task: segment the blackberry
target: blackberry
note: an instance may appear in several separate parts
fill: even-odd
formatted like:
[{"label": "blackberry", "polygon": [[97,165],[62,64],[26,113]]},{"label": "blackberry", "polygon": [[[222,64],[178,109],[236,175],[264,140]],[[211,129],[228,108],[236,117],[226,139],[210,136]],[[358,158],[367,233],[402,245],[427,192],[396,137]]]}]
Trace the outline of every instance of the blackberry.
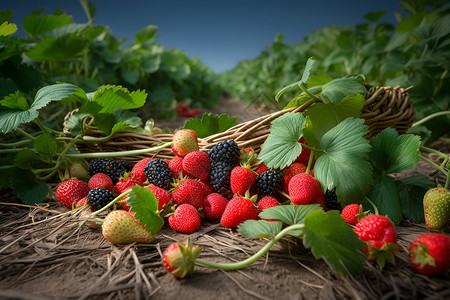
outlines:
[{"label": "blackberry", "polygon": [[220,194],[226,198],[231,199],[233,195],[230,184],[230,178],[231,172],[235,165],[232,165],[226,162],[219,161],[217,162],[212,162],[210,169],[209,182],[214,191]]},{"label": "blackberry", "polygon": [[168,165],[164,160],[160,159],[156,159],[148,162],[144,169],[144,173],[150,183],[154,184],[154,185],[162,188],[168,190],[170,189],[170,184],[172,183],[173,177],[172,173]]},{"label": "blackberry", "polygon": [[338,199],[334,189],[332,190],[327,190],[324,195],[325,203],[326,208],[329,210],[337,210],[342,211],[342,209],[343,209],[341,205],[338,201]]},{"label": "blackberry", "polygon": [[118,182],[121,176],[126,172],[130,172],[132,169],[132,165],[128,162],[119,160],[119,161],[110,160],[110,161],[105,163],[106,174],[111,178],[114,183],[114,184]]},{"label": "blackberry", "polygon": [[219,161],[228,163],[230,165],[236,165],[238,161],[239,157],[240,151],[239,147],[235,141],[231,140],[226,140],[221,142],[220,142],[212,147],[208,152],[209,158],[210,156],[211,163],[215,162],[219,162]]},{"label": "blackberry", "polygon": [[86,197],[88,202],[95,210],[99,210],[105,206],[114,199],[114,197],[113,193],[105,188],[101,187],[98,187],[91,189]]},{"label": "blackberry", "polygon": [[277,170],[267,170],[257,176],[256,180],[256,184],[260,197],[267,196],[273,196],[276,192],[278,190],[282,189],[284,182],[284,178],[281,172]]},{"label": "blackberry", "polygon": [[107,174],[107,167],[106,167],[112,160],[108,158],[96,158],[91,161],[89,167],[89,171],[91,175],[91,176],[97,173],[102,173]]}]

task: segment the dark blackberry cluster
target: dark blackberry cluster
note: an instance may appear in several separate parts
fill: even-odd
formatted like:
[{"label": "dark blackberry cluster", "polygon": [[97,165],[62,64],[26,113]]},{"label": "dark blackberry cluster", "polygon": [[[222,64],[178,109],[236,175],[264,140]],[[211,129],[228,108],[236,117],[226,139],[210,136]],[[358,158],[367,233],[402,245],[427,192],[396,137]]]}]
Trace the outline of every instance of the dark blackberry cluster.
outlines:
[{"label": "dark blackberry cluster", "polygon": [[96,210],[98,210],[104,207],[105,206],[114,199],[114,197],[113,193],[105,188],[101,187],[96,187],[89,191],[87,198],[88,203]]},{"label": "dark blackberry cluster", "polygon": [[208,153],[211,162],[209,182],[214,191],[229,199],[231,199],[233,195],[230,184],[230,177],[232,169],[237,165],[239,157],[240,151],[239,147],[235,141],[231,140],[227,140],[218,143],[209,150]]},{"label": "dark blackberry cluster", "polygon": [[334,189],[332,190],[327,190],[324,195],[325,203],[326,208],[329,210],[337,210],[342,211],[342,209],[343,209],[341,205],[338,201],[338,199]]},{"label": "dark blackberry cluster", "polygon": [[164,160],[160,159],[155,159],[148,162],[144,169],[144,173],[150,183],[167,190],[169,190],[171,184],[173,180],[173,176],[171,171],[167,164]]},{"label": "dark blackberry cluster", "polygon": [[284,184],[284,178],[281,172],[277,170],[268,170],[258,175],[256,179],[256,184],[258,192],[261,197],[266,196],[272,196],[278,191],[276,190],[281,190]]},{"label": "dark blackberry cluster", "polygon": [[120,178],[125,172],[130,172],[134,166],[130,162],[122,160],[114,160],[107,158],[95,158],[90,164],[90,171],[91,175],[98,173],[103,173],[108,175],[112,180],[114,184],[118,182]]}]

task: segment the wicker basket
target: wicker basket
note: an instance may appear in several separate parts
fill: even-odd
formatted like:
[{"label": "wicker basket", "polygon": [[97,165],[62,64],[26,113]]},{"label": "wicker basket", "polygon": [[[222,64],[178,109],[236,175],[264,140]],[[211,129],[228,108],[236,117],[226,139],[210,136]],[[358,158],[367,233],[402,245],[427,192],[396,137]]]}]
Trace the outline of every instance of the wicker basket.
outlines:
[{"label": "wicker basket", "polygon": [[[366,84],[368,91],[365,95],[365,100],[361,116],[369,128],[368,139],[388,127],[396,128],[400,134],[404,134],[414,121],[415,115],[412,103],[408,94],[408,89],[398,87],[374,87]],[[270,132],[270,125],[276,118],[288,112],[303,112],[313,104],[315,100],[311,100],[298,107],[278,111],[237,125],[225,131],[199,140],[200,150],[206,151],[221,141],[232,139],[241,147],[251,147],[258,151]],[[151,135],[130,131],[119,131],[108,140],[103,142],[92,142],[76,143],[76,149],[81,153],[104,152],[110,152],[151,148],[172,140],[172,134],[161,134]],[[146,157],[154,157],[168,159],[174,157],[170,147],[154,152],[129,156],[123,156],[119,158],[134,163]],[[86,135],[97,137],[104,137],[105,135],[94,127],[88,127]],[[66,126],[64,121],[64,132],[71,135]],[[65,121],[75,112],[74,110],[66,116]]]}]

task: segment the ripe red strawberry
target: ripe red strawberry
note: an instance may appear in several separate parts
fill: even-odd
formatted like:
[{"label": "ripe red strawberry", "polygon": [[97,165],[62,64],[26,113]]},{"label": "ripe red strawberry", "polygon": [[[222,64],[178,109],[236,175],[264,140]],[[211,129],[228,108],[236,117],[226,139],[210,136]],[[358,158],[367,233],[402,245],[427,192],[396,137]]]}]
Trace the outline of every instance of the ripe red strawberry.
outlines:
[{"label": "ripe red strawberry", "polygon": [[[311,152],[312,151],[306,148],[307,147],[302,147],[302,151],[301,153],[294,162],[297,163],[302,163],[306,165],[308,165],[309,160]],[[298,141],[301,143],[308,145],[303,137]],[[313,166],[315,162],[315,158],[313,158],[312,165]]]},{"label": "ripe red strawberry", "polygon": [[271,169],[267,167],[264,163],[259,163],[261,164],[258,164],[255,170],[255,171],[257,174],[261,174],[265,172],[266,171],[270,170]]},{"label": "ripe red strawberry", "polygon": [[390,219],[384,216],[378,215],[370,215],[361,219],[356,225],[354,229],[360,240],[366,242],[367,246],[365,250],[368,255],[368,261],[376,260],[382,269],[386,260],[387,260],[393,263],[394,259],[393,251],[398,249],[396,234],[394,226]]},{"label": "ripe red strawberry", "polygon": [[160,210],[162,209],[164,205],[168,204],[172,198],[172,194],[171,192],[159,187],[152,185],[151,185],[144,187],[146,188],[153,192],[153,193],[157,199],[158,203],[158,210]]},{"label": "ripe red strawberry", "polygon": [[173,202],[176,204],[180,204],[187,203],[192,205],[196,208],[200,208],[202,204],[205,195],[205,191],[203,186],[198,180],[192,179],[183,179],[174,184],[175,188],[172,192]]},{"label": "ripe red strawberry", "polygon": [[195,151],[199,151],[198,138],[196,132],[192,130],[186,129],[180,129],[173,134],[173,143],[171,147],[173,153],[174,153],[178,156],[184,157],[189,153]]},{"label": "ripe red strawberry", "polygon": [[309,174],[305,173],[300,173],[291,178],[288,187],[289,195],[293,204],[300,205],[314,203],[318,203],[325,206],[324,197],[318,181],[313,177]]},{"label": "ripe red strawberry", "polygon": [[195,245],[193,246],[189,238],[187,243],[173,243],[164,251],[163,256],[163,265],[168,272],[172,275],[177,278],[184,278],[189,276],[193,274],[194,268],[194,261],[201,252],[200,246]]},{"label": "ripe red strawberry", "polygon": [[212,187],[208,181],[199,181],[199,183],[203,186],[204,196],[205,197],[210,194],[213,193],[215,193],[214,189]]},{"label": "ripe red strawberry", "polygon": [[200,215],[197,209],[193,206],[189,204],[185,203],[176,207],[176,208],[173,214],[169,216],[168,222],[170,227],[175,230],[181,233],[189,234],[197,231],[200,227]]},{"label": "ripe red strawberry", "polygon": [[424,208],[425,220],[426,226],[431,229],[440,229],[444,227],[450,219],[450,191],[442,187],[432,188],[433,189],[428,190],[424,196],[423,204]]},{"label": "ripe red strawberry", "polygon": [[190,176],[194,178],[199,179],[203,181],[209,181],[210,163],[210,159],[207,153],[202,151],[194,151],[189,153],[183,158],[182,165],[183,171],[187,173]]},{"label": "ripe red strawberry", "polygon": [[148,162],[152,160],[152,158],[145,158],[141,160],[134,165],[131,171],[132,174],[134,174],[134,177],[139,183],[142,187],[147,180],[146,176],[144,172],[144,169]]},{"label": "ripe red strawberry", "polygon": [[185,172],[183,172],[182,161],[183,163],[183,157],[177,156],[176,156],[169,161],[169,168],[171,171],[174,178],[180,178],[180,176],[186,176]]},{"label": "ripe red strawberry", "polygon": [[206,220],[213,221],[220,219],[229,201],[228,199],[217,193],[212,193],[208,195],[203,199],[203,201],[202,206],[204,215]]},{"label": "ripe red strawberry", "polygon": [[133,213],[128,212],[124,210],[113,210],[106,216],[102,225],[102,233],[105,238],[110,242],[114,244],[126,244],[135,242],[140,243],[153,243],[155,239],[151,232],[145,229],[144,226],[140,225],[136,219],[134,218]]},{"label": "ripe red strawberry", "polygon": [[352,225],[356,225],[358,221],[362,218],[363,214],[363,209],[362,205],[354,204],[349,204],[342,209],[341,215],[346,221],[348,224]]},{"label": "ripe red strawberry", "polygon": [[232,169],[230,176],[230,184],[233,195],[239,195],[243,196],[255,184],[257,175],[250,167],[248,164],[243,166],[237,166]]},{"label": "ripe red strawberry", "polygon": [[88,182],[88,186],[90,190],[97,187],[101,187],[105,188],[110,191],[113,191],[114,187],[114,184],[110,176],[107,175],[103,173],[96,173],[90,178]]},{"label": "ripe red strawberry", "polygon": [[64,181],[57,187],[56,194],[56,199],[64,206],[69,209],[72,209],[72,205],[78,200],[84,197],[89,193],[89,189],[85,182],[78,179],[70,179],[65,181]]},{"label": "ripe red strawberry", "polygon": [[[259,200],[257,204],[258,211],[260,212],[267,208],[278,206],[280,205],[280,204],[276,198],[271,196],[265,196]],[[280,221],[277,219],[265,219],[268,221]]]},{"label": "ripe red strawberry", "polygon": [[230,200],[227,205],[223,213],[221,218],[221,222],[222,226],[232,228],[237,227],[241,223],[247,220],[251,219],[256,220],[258,217],[258,212],[254,204],[250,199],[242,197],[235,197]]},{"label": "ripe red strawberry", "polygon": [[[139,181],[135,179],[133,174],[131,174],[129,178],[129,175],[125,175],[125,177],[120,177],[119,181],[116,184],[114,190],[117,195],[119,195],[128,190],[133,186],[139,185],[140,181]],[[121,204],[123,209],[129,211],[132,207],[128,206],[126,202],[121,202],[120,204]],[[125,200],[128,196],[124,196],[121,200]]]},{"label": "ripe red strawberry", "polygon": [[410,245],[409,252],[409,258],[411,265],[417,272],[430,276],[442,274],[450,269],[450,236],[444,234],[434,233],[428,233],[420,236]]}]

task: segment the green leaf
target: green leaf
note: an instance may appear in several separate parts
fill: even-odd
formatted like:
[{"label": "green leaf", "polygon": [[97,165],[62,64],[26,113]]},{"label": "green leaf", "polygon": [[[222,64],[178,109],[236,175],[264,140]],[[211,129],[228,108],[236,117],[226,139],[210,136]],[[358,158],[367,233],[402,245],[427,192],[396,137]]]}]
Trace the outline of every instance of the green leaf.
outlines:
[{"label": "green leaf", "polygon": [[56,137],[55,137],[51,134],[47,132],[44,132],[44,133],[38,136],[34,142],[34,147],[36,151],[38,151],[39,156],[42,160],[50,163],[57,150],[57,146]]},{"label": "green leaf", "polygon": [[340,199],[345,199],[343,205],[347,204],[360,202],[369,189],[372,182],[372,168],[370,164],[366,159],[371,148],[368,140],[363,137],[368,133],[368,128],[364,123],[364,119],[347,118],[323,135],[320,145],[324,152],[317,160],[315,164],[314,171],[315,176],[321,184],[323,189],[331,190],[336,186],[336,193]]},{"label": "green leaf", "polygon": [[13,171],[10,178],[11,186],[16,196],[21,199],[24,204],[33,205],[42,203],[45,199],[48,194],[49,190],[48,185],[42,182],[37,181],[36,177],[32,172],[28,170],[24,170],[16,168]]},{"label": "green leaf", "polygon": [[297,141],[302,137],[302,133],[305,123],[305,117],[299,113],[286,113],[273,121],[270,129],[270,133],[261,147],[261,151],[258,156],[258,159],[264,163],[270,168],[281,169],[291,164],[300,154],[302,150],[302,145]]},{"label": "green leaf", "polygon": [[20,110],[25,111],[29,109],[29,105],[25,98],[23,94],[18,91],[14,94],[12,94],[3,98],[0,102],[0,106],[6,108],[7,108],[14,110]]},{"label": "green leaf", "polygon": [[[321,210],[320,204],[296,205],[292,204],[290,205],[282,205],[265,209],[258,216],[263,219],[277,219],[289,225],[299,224],[303,224],[306,216],[313,211],[317,210]],[[288,231],[290,235],[297,237],[304,232],[301,229],[297,230]]]},{"label": "green leaf", "polygon": [[316,62],[316,60],[312,57],[311,56],[306,63],[305,69],[304,69],[301,80],[288,85],[280,90],[274,98],[278,101],[281,96],[288,90],[296,86],[300,86],[303,83],[307,83],[311,76],[311,72],[313,69]]},{"label": "green leaf", "polygon": [[32,169],[33,165],[32,164],[38,160],[38,156],[36,152],[30,149],[23,149],[16,154],[13,161],[15,166],[22,169]]},{"label": "green leaf", "polygon": [[227,116],[226,114],[216,115],[211,114],[213,113],[204,113],[201,119],[196,118],[192,118],[186,122],[183,128],[188,129],[194,130],[199,138],[204,138],[217,133],[223,132],[231,128],[237,124],[236,118]]},{"label": "green leaf", "polygon": [[422,223],[425,221],[424,216],[423,199],[425,194],[428,190],[434,186],[434,184],[426,175],[422,174],[418,174],[403,179],[395,182],[397,187],[402,208],[403,214],[409,219],[416,223]]},{"label": "green leaf", "polygon": [[144,187],[138,186],[133,186],[132,191],[128,194],[127,205],[131,206],[131,211],[135,213],[135,219],[139,220],[141,226],[142,225],[154,235],[156,235],[164,225],[164,219],[157,214],[156,212],[158,208],[158,202],[156,196],[149,190]]},{"label": "green leaf", "polygon": [[326,103],[330,102],[335,103],[339,102],[348,96],[354,94],[360,94],[367,93],[367,89],[360,83],[354,78],[345,77],[341,78],[335,79],[323,85],[322,90],[321,96],[322,100]]},{"label": "green leaf", "polygon": [[315,210],[305,217],[305,224],[303,240],[303,244],[306,248],[310,248],[315,258],[317,259],[321,258],[325,260],[328,265],[343,275],[347,275],[347,269],[350,274],[354,275],[359,272],[363,272],[363,265],[367,256],[364,251],[365,243],[358,238],[357,234],[353,231],[352,227],[347,224],[338,211],[330,211],[324,214],[322,210]]},{"label": "green leaf", "polygon": [[134,38],[135,44],[143,44],[148,41],[150,40],[154,40],[157,36],[156,33],[158,29],[158,26],[153,25],[149,25],[139,31],[135,34],[135,40]]},{"label": "green leaf", "polygon": [[385,9],[384,11],[372,12],[365,15],[363,17],[369,21],[375,23],[379,21],[379,19],[380,19],[385,15],[387,11]]},{"label": "green leaf", "polygon": [[305,114],[310,118],[312,126],[307,126],[306,130],[312,130],[316,139],[320,140],[324,134],[343,120],[349,117],[353,117],[357,118],[361,115],[361,111],[365,100],[361,94],[355,94],[347,97],[337,103],[316,103],[306,110]]},{"label": "green leaf", "polygon": [[8,23],[8,21],[4,21],[0,26],[0,36],[8,36],[16,32],[17,30],[17,25],[13,23]]},{"label": "green leaf", "polygon": [[71,34],[67,34],[58,38],[52,37],[47,37],[43,39],[26,53],[28,57],[35,61],[39,62],[50,61],[62,61],[82,55],[82,50],[86,48],[87,43],[86,39],[80,36],[79,37],[76,32]]},{"label": "green leaf", "polygon": [[95,23],[94,22],[94,18],[96,10],[96,9],[92,2],[85,0],[80,0],[80,2],[83,8],[88,19],[88,23],[91,24]]},{"label": "green leaf", "polygon": [[67,16],[45,15],[41,16],[37,15],[27,15],[23,20],[22,24],[24,29],[28,34],[35,35],[41,35],[56,28],[64,26],[68,24],[72,23],[73,19],[72,16]]},{"label": "green leaf", "polygon": [[238,226],[238,230],[242,235],[246,237],[255,239],[273,237],[281,231],[283,223],[279,221],[253,220],[248,220]]},{"label": "green leaf", "polygon": [[371,139],[372,152],[369,155],[370,160],[379,168],[383,170],[387,173],[396,173],[414,168],[418,161],[419,157],[420,137],[412,134],[400,135],[398,133],[394,128],[387,128]]},{"label": "green leaf", "polygon": [[45,106],[52,101],[66,100],[76,93],[79,93],[80,88],[75,85],[66,83],[57,84],[46,86],[38,90],[35,96],[35,98],[30,108],[37,110]]},{"label": "green leaf", "polygon": [[[375,205],[378,209],[380,215],[387,215],[391,221],[395,224],[399,224],[402,219],[402,209],[399,196],[399,193],[393,179],[387,175],[379,172],[374,172],[374,182],[368,195],[368,197]],[[372,206],[367,202],[363,201],[363,206],[368,209]]]},{"label": "green leaf", "polygon": [[120,86],[114,86],[108,85],[100,88],[96,91],[92,100],[90,101],[94,101],[102,106],[101,113],[112,113],[116,108],[123,109],[135,109],[140,107],[144,105],[147,97],[147,93],[143,90],[139,90],[131,92],[127,89]]}]

